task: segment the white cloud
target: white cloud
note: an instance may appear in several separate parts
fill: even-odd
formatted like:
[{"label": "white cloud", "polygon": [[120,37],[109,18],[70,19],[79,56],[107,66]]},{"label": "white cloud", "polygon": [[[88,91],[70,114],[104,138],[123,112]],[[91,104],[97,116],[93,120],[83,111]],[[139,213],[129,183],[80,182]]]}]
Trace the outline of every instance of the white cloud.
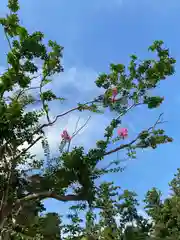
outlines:
[{"label": "white cloud", "polygon": [[86,68],[82,69],[79,69],[75,67],[72,67],[68,69],[65,68],[65,72],[61,73],[55,80],[54,85],[55,86],[59,88],[62,87],[75,87],[79,89],[83,92],[84,91],[89,91],[96,90],[95,84],[94,82],[98,75],[93,69]]},{"label": "white cloud", "polygon": [[142,209],[138,209],[138,211],[137,211],[139,215],[140,215],[146,219],[149,219],[149,217],[146,212]]},{"label": "white cloud", "polygon": [[[58,102],[54,102],[51,105],[51,119],[54,119],[56,115],[66,111],[76,106],[76,101],[84,102],[84,97],[87,100],[91,100],[102,92],[101,90],[96,87],[94,82],[97,76],[97,73],[90,69],[78,69],[73,67],[62,73],[55,78],[52,84],[47,85],[47,89],[49,87],[55,91],[58,96],[62,97],[69,98],[64,104],[59,104]],[[53,154],[57,152],[61,139],[61,132],[65,129],[67,129],[70,135],[74,132],[77,121],[80,116],[78,128],[81,127],[90,115],[90,112],[81,112],[75,111],[70,114],[58,119],[58,121],[52,126],[45,129],[51,151]],[[72,141],[72,146],[81,145],[85,147],[85,149],[92,147],[99,138],[103,137],[104,130],[106,126],[109,122],[109,118],[103,115],[93,114],[89,122],[78,134]],[[40,141],[36,145],[31,148],[31,152],[38,155],[39,157],[43,157],[43,150]],[[34,81],[33,86],[37,86],[39,82],[39,77]],[[47,121],[43,117],[42,122]],[[101,124],[97,126],[100,121]]]}]

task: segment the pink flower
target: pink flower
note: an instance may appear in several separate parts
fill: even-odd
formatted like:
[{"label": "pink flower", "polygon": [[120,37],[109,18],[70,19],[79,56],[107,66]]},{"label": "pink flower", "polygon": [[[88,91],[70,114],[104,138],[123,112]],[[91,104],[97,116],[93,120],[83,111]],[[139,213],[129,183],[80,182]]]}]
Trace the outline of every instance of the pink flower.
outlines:
[{"label": "pink flower", "polygon": [[117,88],[113,88],[112,91],[112,96],[115,97],[117,96],[118,92]]},{"label": "pink flower", "polygon": [[112,91],[112,99],[111,99],[113,103],[116,101],[115,98],[118,94],[118,92],[117,88],[113,88]]},{"label": "pink flower", "polygon": [[61,135],[62,139],[68,141],[72,140],[71,139],[71,137],[68,133],[67,130],[63,130],[63,133]]},{"label": "pink flower", "polygon": [[122,129],[118,129],[118,135],[124,139],[124,138],[128,136],[128,129],[126,128],[120,128]]}]

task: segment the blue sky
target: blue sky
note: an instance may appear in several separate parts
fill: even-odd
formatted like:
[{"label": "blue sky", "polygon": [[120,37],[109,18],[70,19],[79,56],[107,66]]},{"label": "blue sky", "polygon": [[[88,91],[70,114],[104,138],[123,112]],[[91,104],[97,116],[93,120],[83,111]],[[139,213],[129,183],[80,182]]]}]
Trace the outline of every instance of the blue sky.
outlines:
[{"label": "blue sky", "polygon": [[[113,180],[124,188],[134,190],[139,194],[139,198],[143,198],[146,191],[156,185],[166,196],[168,193],[168,183],[172,178],[180,164],[178,151],[180,146],[179,127],[180,113],[179,115],[180,97],[179,91],[180,85],[179,81],[180,73],[179,67],[180,53],[180,28],[178,27],[180,6],[179,0],[96,0],[87,1],[79,0],[74,1],[60,0],[50,0],[52,1],[39,0],[21,1],[21,11],[20,13],[22,22],[30,31],[39,30],[45,33],[45,38],[55,40],[64,47],[64,59],[65,73],[57,77],[53,87],[58,94],[68,97],[69,101],[73,103],[77,100],[91,99],[94,95],[98,94],[99,90],[95,88],[93,83],[99,73],[108,71],[109,63],[128,63],[130,54],[137,54],[141,59],[149,57],[147,49],[150,44],[155,40],[163,40],[170,49],[171,54],[177,59],[176,70],[176,74],[172,77],[162,82],[160,87],[155,91],[159,94],[165,97],[165,101],[159,110],[147,111],[143,109],[138,109],[128,115],[123,125],[128,126],[132,136],[138,133],[143,127],[147,127],[154,122],[161,112],[165,113],[164,117],[168,122],[164,126],[168,134],[174,138],[174,142],[160,147],[156,150],[145,151],[139,154],[137,160],[128,163],[126,171],[106,178],[108,180]],[[102,136],[104,128],[109,123],[109,116],[94,116],[93,117],[88,127],[77,140],[75,144],[80,144],[84,143],[87,148],[91,146]],[[65,125],[72,131],[77,115],[77,113],[70,118],[62,120],[59,125],[49,131],[48,135],[51,139],[51,144],[55,152],[58,142],[57,128],[62,129]],[[7,44],[2,33],[2,29],[0,29],[0,44],[1,48],[0,65],[2,68],[6,66],[5,57],[7,49]],[[50,211],[54,210],[61,213],[67,210],[67,204],[62,204],[56,201],[47,201],[46,205]],[[1,0],[0,7],[0,15],[5,14],[7,1]],[[64,109],[65,106],[53,105],[53,112],[54,114]],[[88,115],[82,115],[82,121],[86,119]]]}]

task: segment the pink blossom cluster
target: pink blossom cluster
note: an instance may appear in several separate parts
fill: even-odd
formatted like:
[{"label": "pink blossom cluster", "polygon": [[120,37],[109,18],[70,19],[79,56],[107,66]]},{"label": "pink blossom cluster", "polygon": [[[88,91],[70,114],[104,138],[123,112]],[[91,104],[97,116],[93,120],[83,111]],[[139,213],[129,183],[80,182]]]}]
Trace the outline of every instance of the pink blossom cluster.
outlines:
[{"label": "pink blossom cluster", "polygon": [[112,91],[112,101],[113,103],[117,100],[115,99],[118,94],[118,92],[117,88],[113,88]]},{"label": "pink blossom cluster", "polygon": [[126,128],[120,128],[122,129],[118,129],[118,135],[124,139],[124,138],[128,136],[128,129]]},{"label": "pink blossom cluster", "polygon": [[63,130],[63,131],[61,135],[62,139],[66,141],[70,141],[72,137],[68,134],[67,130]]}]

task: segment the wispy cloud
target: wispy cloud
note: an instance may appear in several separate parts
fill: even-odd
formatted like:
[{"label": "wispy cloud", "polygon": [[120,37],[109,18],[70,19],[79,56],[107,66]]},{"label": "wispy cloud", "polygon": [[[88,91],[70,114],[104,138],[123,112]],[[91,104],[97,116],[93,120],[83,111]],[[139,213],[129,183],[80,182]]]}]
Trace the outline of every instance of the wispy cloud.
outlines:
[{"label": "wispy cloud", "polygon": [[[102,93],[102,91],[96,87],[94,82],[97,76],[97,73],[91,69],[78,69],[73,67],[68,69],[63,73],[55,77],[52,84],[47,84],[49,85],[45,87],[53,90],[52,91],[56,93],[57,96],[66,98],[65,102],[63,103],[56,101],[51,103],[50,107],[51,109],[50,118],[53,119],[59,114],[67,111],[73,107],[76,107],[78,102],[83,103],[87,101],[91,101],[95,97]],[[83,112],[75,111],[70,114],[68,114],[61,118],[52,126],[45,129],[46,134],[50,147],[52,154],[57,153],[58,149],[61,139],[61,132],[66,128],[71,136],[75,129],[77,121],[80,117],[78,128],[82,126],[87,120],[90,115],[91,117],[90,121],[87,124],[78,134],[72,141],[72,146],[78,146],[83,145],[85,149],[92,147],[98,139],[103,137],[105,127],[109,124],[110,118],[104,115],[98,114],[94,114],[90,112],[86,111]],[[43,151],[42,147],[41,142],[39,142],[31,148],[31,152],[38,155],[39,157],[43,157]],[[29,107],[28,110],[39,109],[42,107],[41,104],[37,104],[37,105]],[[40,82],[40,78],[38,77],[33,82],[32,86],[38,86]],[[38,90],[30,92],[34,94],[37,98]],[[45,117],[41,119],[42,123],[46,121]],[[101,125],[97,127],[97,123],[101,122]],[[5,70],[1,67],[1,73]]]}]

